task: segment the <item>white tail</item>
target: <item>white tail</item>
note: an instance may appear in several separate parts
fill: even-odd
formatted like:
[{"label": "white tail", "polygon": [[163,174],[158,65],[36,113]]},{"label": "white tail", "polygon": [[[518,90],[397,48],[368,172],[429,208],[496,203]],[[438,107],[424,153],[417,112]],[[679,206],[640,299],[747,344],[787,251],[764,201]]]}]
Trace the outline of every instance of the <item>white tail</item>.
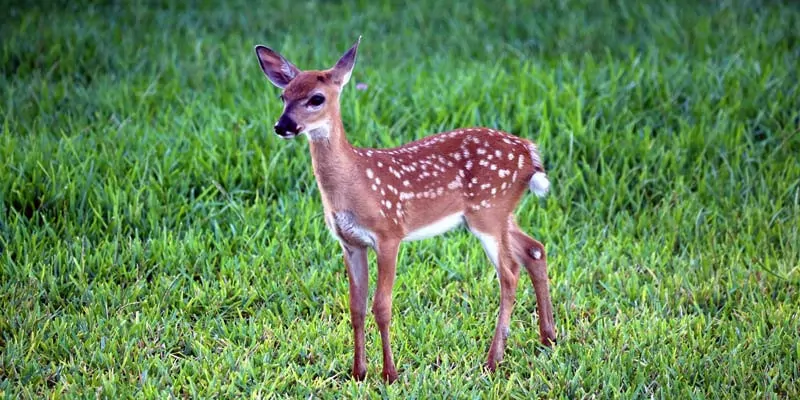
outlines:
[{"label": "white tail", "polygon": [[529,184],[530,188],[537,196],[541,197],[545,197],[548,193],[550,184],[548,179],[545,173],[541,172],[536,172],[532,177]]},{"label": "white tail", "polygon": [[525,267],[534,285],[539,313],[540,340],[547,346],[555,342],[555,329],[547,278],[544,246],[524,233],[515,223],[513,212],[528,188],[540,197],[546,195],[550,187],[537,146],[530,141],[500,131],[484,128],[465,128],[437,134],[394,148],[355,148],[347,141],[340,116],[339,101],[340,92],[351,77],[360,38],[331,69],[319,71],[302,71],[271,49],[260,45],[255,48],[262,69],[272,83],[282,89],[284,110],[275,126],[275,133],[286,139],[305,133],[309,139],[313,168],[324,206],[326,223],[342,247],[350,285],[350,308],[355,346],[353,373],[357,379],[363,379],[366,373],[364,334],[368,282],[367,249],[372,247],[377,253],[378,282],[372,309],[381,334],[383,349],[383,378],[393,382],[397,377],[389,337],[393,287],[398,249],[401,242],[436,236],[463,224],[479,239],[487,255],[496,268],[501,288],[500,311],[486,366],[492,371],[502,359],[520,268]]},{"label": "white tail", "polygon": [[534,166],[535,171],[529,182],[530,190],[539,197],[545,197],[549,191],[550,183],[546,175],[537,146],[530,142],[527,146],[530,153],[531,160]]}]

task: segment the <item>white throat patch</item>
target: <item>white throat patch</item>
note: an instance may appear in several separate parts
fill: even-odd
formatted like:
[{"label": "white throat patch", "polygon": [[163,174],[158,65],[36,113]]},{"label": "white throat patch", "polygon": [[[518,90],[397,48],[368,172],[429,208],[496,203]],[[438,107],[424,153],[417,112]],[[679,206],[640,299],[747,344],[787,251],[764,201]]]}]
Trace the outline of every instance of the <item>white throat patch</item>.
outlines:
[{"label": "white throat patch", "polygon": [[328,120],[324,120],[305,129],[305,132],[309,139],[314,141],[326,139],[330,138],[331,125]]}]

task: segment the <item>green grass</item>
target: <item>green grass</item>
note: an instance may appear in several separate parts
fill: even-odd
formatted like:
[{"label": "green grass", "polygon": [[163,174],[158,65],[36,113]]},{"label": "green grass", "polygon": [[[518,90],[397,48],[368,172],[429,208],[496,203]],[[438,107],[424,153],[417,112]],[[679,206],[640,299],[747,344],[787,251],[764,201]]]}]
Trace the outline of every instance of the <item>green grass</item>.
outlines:
[{"label": "green grass", "polygon": [[[796,398],[800,396],[800,47],[800,6],[790,1],[642,1],[480,2],[472,0],[410,6],[398,1],[229,1],[188,6],[176,1],[124,7],[112,4],[10,5],[0,25],[0,115],[0,390],[9,398],[105,397],[110,398],[220,397],[573,398]],[[286,143],[270,130],[281,111],[277,93],[259,69],[252,47],[259,43],[274,47],[303,69],[330,67],[359,35],[364,35],[352,81],[369,83],[366,92],[347,88],[341,101],[345,126],[355,145],[387,147],[460,126],[484,124],[539,142],[554,189],[544,201],[528,195],[517,211],[521,226],[547,245],[559,345],[550,351],[539,347],[534,291],[526,277],[520,284],[505,360],[495,375],[481,372],[498,311],[499,291],[495,275],[477,240],[463,230],[401,247],[391,334],[401,380],[389,387],[380,382],[380,341],[373,319],[367,323],[368,381],[351,382],[352,346],[345,273],[338,246],[326,230],[305,138]]]}]

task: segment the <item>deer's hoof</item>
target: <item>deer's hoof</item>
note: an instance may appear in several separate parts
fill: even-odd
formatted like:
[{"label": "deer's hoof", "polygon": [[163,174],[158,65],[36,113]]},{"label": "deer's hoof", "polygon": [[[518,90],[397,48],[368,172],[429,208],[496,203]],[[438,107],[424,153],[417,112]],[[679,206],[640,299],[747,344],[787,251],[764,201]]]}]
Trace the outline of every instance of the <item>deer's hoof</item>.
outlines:
[{"label": "deer's hoof", "polygon": [[484,366],[485,370],[491,373],[495,372],[502,358],[503,357],[499,357],[494,353],[496,353],[492,347],[489,353],[487,360]]},{"label": "deer's hoof", "polygon": [[556,335],[554,331],[553,330],[549,330],[547,331],[540,331],[540,340],[543,345],[547,347],[551,347],[556,345],[557,343]]},{"label": "deer's hoof", "polygon": [[352,378],[357,381],[362,381],[365,379],[366,375],[366,368],[363,366],[354,366],[352,370]]},{"label": "deer's hoof", "polygon": [[484,364],[484,368],[486,371],[490,373],[494,373],[496,370],[497,364],[494,360],[490,359]]},{"label": "deer's hoof", "polygon": [[382,371],[381,375],[383,379],[385,382],[390,384],[394,382],[398,379],[398,374],[395,369],[386,369]]}]

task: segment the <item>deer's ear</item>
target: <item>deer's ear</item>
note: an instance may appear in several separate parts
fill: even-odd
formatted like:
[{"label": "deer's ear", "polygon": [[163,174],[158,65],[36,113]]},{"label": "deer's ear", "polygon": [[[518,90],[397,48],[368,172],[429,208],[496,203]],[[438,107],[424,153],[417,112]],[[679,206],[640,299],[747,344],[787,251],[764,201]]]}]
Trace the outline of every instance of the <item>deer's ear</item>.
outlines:
[{"label": "deer's ear", "polygon": [[361,39],[361,35],[356,42],[338,61],[331,71],[331,75],[333,82],[337,83],[341,87],[345,86],[349,81],[356,61],[357,50]]},{"label": "deer's ear", "polygon": [[261,68],[270,81],[276,86],[282,89],[286,87],[292,79],[293,79],[300,73],[299,69],[283,57],[278,53],[267,47],[262,45],[256,45],[255,50]]}]

